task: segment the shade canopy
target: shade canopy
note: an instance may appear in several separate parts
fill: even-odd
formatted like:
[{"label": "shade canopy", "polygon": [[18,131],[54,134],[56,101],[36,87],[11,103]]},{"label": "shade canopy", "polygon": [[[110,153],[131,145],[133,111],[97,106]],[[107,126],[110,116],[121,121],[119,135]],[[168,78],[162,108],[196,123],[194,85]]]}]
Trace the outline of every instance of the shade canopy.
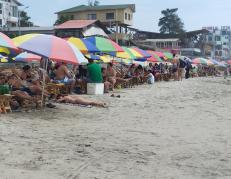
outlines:
[{"label": "shade canopy", "polygon": [[84,38],[91,43],[98,49],[102,52],[106,53],[109,52],[122,52],[124,51],[123,48],[118,45],[118,44],[111,40],[106,38],[100,37],[99,37],[93,36],[95,37],[92,37]]},{"label": "shade canopy", "polygon": [[208,65],[208,63],[207,59],[203,58],[196,58],[192,60],[192,63],[195,64]]},{"label": "shade canopy", "polygon": [[146,59],[151,57],[151,55],[147,52],[146,51],[141,49],[137,47],[132,47],[132,49],[139,53],[142,57],[143,58],[145,59],[146,57]]},{"label": "shade canopy", "polygon": [[117,52],[114,56],[118,57],[119,58],[132,60],[142,58],[144,57],[139,53],[133,49],[131,48],[126,47],[122,47],[124,51],[125,52]]},{"label": "shade canopy", "polygon": [[18,48],[17,47],[12,40],[13,39],[11,39],[7,36],[1,32],[0,33],[0,47],[4,47],[14,50],[16,50],[17,52]]},{"label": "shade canopy", "polygon": [[156,63],[157,62],[163,62],[163,60],[157,55],[156,55],[154,51],[149,50],[145,52],[149,53],[150,55],[152,56],[148,58],[147,61]]},{"label": "shade canopy", "polygon": [[15,57],[14,60],[16,62],[38,62],[40,61],[42,57],[31,53],[24,52],[20,54]]},{"label": "shade canopy", "polygon": [[225,62],[228,64],[231,65],[231,60],[229,60]]},{"label": "shade canopy", "polygon": [[52,60],[60,62],[72,63],[73,64],[83,63],[87,63],[87,61],[81,52],[73,45],[65,40],[52,35],[38,34],[26,34],[28,35],[24,35],[14,38],[13,40],[17,47],[24,50]]},{"label": "shade canopy", "polygon": [[169,60],[173,59],[173,54],[169,52],[165,52],[163,53],[167,60],[168,59]]},{"label": "shade canopy", "polygon": [[81,38],[70,37],[72,38],[68,38],[67,41],[69,41],[71,43],[77,48],[84,54],[95,53],[100,52],[100,50],[96,48],[96,46],[92,44],[92,43],[85,39]]}]

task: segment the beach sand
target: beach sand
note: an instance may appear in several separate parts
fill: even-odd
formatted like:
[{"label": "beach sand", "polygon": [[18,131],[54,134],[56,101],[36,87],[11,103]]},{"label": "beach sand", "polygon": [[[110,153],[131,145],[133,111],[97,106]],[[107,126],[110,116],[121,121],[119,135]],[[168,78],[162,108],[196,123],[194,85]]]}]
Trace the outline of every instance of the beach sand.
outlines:
[{"label": "beach sand", "polygon": [[46,111],[34,111],[27,113],[16,113],[0,116],[0,179],[231,179],[231,79],[214,78],[210,77],[185,80],[181,82],[165,82],[157,83],[153,86],[143,85],[135,88],[118,90],[115,94],[120,94],[122,98],[113,98],[109,95],[99,96],[90,96],[90,98],[106,102],[110,105],[109,109],[81,107],[61,104],[55,109],[46,109]]}]

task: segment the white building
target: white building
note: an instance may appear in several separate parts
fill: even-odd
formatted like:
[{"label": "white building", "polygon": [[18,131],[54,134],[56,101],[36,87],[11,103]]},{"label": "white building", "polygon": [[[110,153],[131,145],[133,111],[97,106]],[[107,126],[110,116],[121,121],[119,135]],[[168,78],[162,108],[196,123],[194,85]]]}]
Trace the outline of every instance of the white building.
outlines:
[{"label": "white building", "polygon": [[215,27],[206,27],[202,28],[205,29],[209,31],[209,32],[206,38],[207,43],[210,43],[213,47],[211,54],[212,58],[223,59],[227,59],[231,57],[231,28],[228,26],[222,26],[221,28]]},{"label": "white building", "polygon": [[15,0],[0,0],[0,27],[2,28],[6,28],[18,26],[18,18],[19,14],[18,12],[19,6],[23,6],[22,5],[19,1]]}]

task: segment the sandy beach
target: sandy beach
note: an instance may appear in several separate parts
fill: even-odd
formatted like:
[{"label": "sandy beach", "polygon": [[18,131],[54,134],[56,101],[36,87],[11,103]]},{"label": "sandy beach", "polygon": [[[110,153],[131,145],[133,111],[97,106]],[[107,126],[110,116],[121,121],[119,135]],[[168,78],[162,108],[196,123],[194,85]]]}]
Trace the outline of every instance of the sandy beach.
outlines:
[{"label": "sandy beach", "polygon": [[231,79],[215,78],[210,77],[185,80],[181,82],[165,82],[157,83],[153,86],[143,85],[135,88],[118,90],[115,94],[120,94],[122,98],[113,98],[109,95],[99,96],[90,96],[90,98],[106,102],[111,106],[107,109],[92,108],[59,104],[56,109],[46,109],[45,111],[19,112],[0,116],[0,179],[129,179],[231,179],[231,173],[231,109]]}]

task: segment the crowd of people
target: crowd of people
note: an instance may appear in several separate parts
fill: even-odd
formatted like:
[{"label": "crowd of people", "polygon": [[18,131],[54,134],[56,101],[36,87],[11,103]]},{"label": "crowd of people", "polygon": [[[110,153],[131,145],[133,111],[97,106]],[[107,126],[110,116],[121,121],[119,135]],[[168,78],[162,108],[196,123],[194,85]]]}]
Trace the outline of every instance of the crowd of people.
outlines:
[{"label": "crowd of people", "polygon": [[[29,65],[26,65],[20,69],[12,68],[7,74],[1,71],[0,78],[0,85],[8,85],[10,93],[14,97],[11,103],[15,106],[19,106],[21,101],[27,100],[32,101],[38,101],[42,95],[46,98],[51,98],[53,97],[46,88],[43,90],[43,84],[53,83],[54,84],[62,84],[68,87],[68,94],[55,96],[57,102],[65,102],[75,104],[90,105],[102,107],[106,107],[106,104],[89,100],[78,95],[87,93],[87,83],[104,83],[104,92],[107,93],[117,87],[131,87],[135,85],[146,83],[149,84],[153,84],[157,81],[167,81],[171,80],[180,81],[184,78],[187,79],[191,77],[206,76],[213,76],[219,73],[214,66],[192,66],[192,64],[182,59],[179,56],[175,55],[170,64],[169,62],[163,63],[149,63],[147,67],[135,64],[125,65],[110,63],[101,65],[89,58],[89,65],[72,65],[71,67],[64,63],[59,63],[53,64],[51,61],[41,60],[40,66],[33,68]],[[51,104],[48,104],[48,107],[55,107]]]}]

